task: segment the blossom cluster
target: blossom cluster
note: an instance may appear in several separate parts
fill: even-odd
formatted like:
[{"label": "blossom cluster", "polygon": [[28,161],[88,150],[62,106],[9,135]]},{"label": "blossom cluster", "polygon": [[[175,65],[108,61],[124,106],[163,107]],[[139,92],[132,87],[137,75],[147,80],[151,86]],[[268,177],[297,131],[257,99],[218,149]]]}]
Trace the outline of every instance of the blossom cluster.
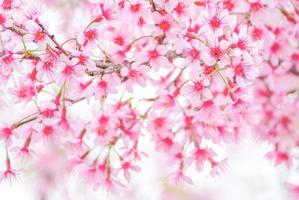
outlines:
[{"label": "blossom cluster", "polygon": [[[298,1],[250,1],[246,2],[240,1],[227,1],[226,8],[232,12],[234,12],[253,26],[251,33],[254,41],[262,41],[262,61],[259,67],[260,74],[254,85],[254,95],[255,99],[252,103],[252,108],[254,116],[248,121],[252,126],[252,131],[258,138],[271,144],[272,150],[264,156],[274,161],[276,165],[283,164],[289,168],[296,167],[298,136],[299,132],[298,125],[299,104],[298,93],[298,62],[298,49],[299,33],[298,24],[299,16]],[[294,199],[298,199],[298,187],[291,184],[290,189]]]},{"label": "blossom cluster", "polygon": [[[298,27],[298,2],[290,0],[283,1],[251,0],[209,0],[197,1],[167,0],[131,1],[121,0],[112,1],[100,0],[88,2],[86,8],[91,16],[84,28],[77,30],[63,42],[47,28],[47,22],[41,19],[43,10],[32,6],[24,0],[1,0],[0,12],[0,88],[7,98],[12,102],[30,110],[29,114],[1,121],[0,128],[0,138],[6,150],[6,167],[0,176],[0,180],[15,177],[14,160],[24,158],[29,160],[38,155],[40,150],[50,143],[60,147],[66,152],[67,160],[72,170],[78,170],[84,178],[96,187],[102,187],[112,190],[130,180],[132,173],[140,172],[139,161],[147,155],[140,144],[143,140],[150,140],[155,144],[157,152],[165,152],[173,169],[168,175],[173,183],[186,182],[192,184],[192,179],[187,175],[190,168],[195,167],[199,172],[208,167],[213,176],[221,172],[227,160],[217,154],[216,148],[224,143],[237,141],[244,129],[251,129],[260,137],[272,143],[275,150],[268,155],[278,163],[285,162],[291,164],[290,152],[297,144],[299,104],[296,89],[291,82],[289,88],[278,87],[282,77],[297,77],[299,72]],[[151,95],[145,94],[148,90],[153,90]]]}]

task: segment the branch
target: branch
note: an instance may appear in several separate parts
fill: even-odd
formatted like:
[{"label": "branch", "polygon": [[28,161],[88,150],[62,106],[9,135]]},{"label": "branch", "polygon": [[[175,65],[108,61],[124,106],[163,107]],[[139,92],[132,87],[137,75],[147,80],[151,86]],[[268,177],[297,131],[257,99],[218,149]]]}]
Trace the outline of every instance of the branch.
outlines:
[{"label": "branch", "polygon": [[120,70],[121,68],[125,66],[126,65],[108,65],[103,68],[98,69],[100,70],[92,70],[86,69],[85,71],[87,75],[91,76],[95,76],[107,74],[110,74]]},{"label": "branch", "polygon": [[[38,26],[42,29],[42,32],[46,34],[56,46],[57,50],[58,49],[66,56],[70,59],[72,59],[72,58],[62,46],[62,45],[59,44],[57,40],[56,40],[54,35],[49,33],[41,23],[37,20],[36,22]],[[27,32],[23,29],[14,24],[12,27],[5,27],[6,30],[9,30],[21,36],[23,36],[29,33]]]},{"label": "branch", "polygon": [[149,0],[151,6],[151,10],[152,12],[157,11],[156,4],[155,6],[154,0]]},{"label": "branch", "polygon": [[299,72],[295,67],[294,65],[290,70],[290,74],[291,73],[296,76],[299,76]]},{"label": "branch", "polygon": [[4,29],[9,30],[15,33],[20,36],[25,36],[23,35],[27,34],[27,32],[19,27],[15,25],[11,26],[13,27],[4,27]]},{"label": "branch", "polygon": [[[87,69],[86,68],[85,73],[90,76],[96,76],[100,75],[109,74],[119,71],[124,65],[120,65],[118,64],[116,65],[108,61],[102,60],[99,61],[95,61],[96,65],[96,67],[100,69],[98,70],[91,70]],[[42,32],[46,34],[52,41],[61,52],[71,60],[75,56],[70,55],[58,42],[53,34],[50,34],[41,23],[37,20],[36,22],[38,26],[42,29]],[[8,30],[10,30],[21,36],[23,36],[28,33],[23,29],[15,25],[11,27],[4,27]],[[41,60],[39,56],[34,55],[29,52],[24,52],[23,55],[23,59],[30,59]],[[170,62],[171,61],[177,57],[182,57],[182,55],[178,55],[173,51],[169,51],[166,56]],[[155,4],[153,0],[149,0],[153,8],[153,9],[157,10]],[[135,40],[137,41],[141,39],[149,37],[153,37],[151,36],[145,36]],[[133,43],[135,42],[134,40]]]},{"label": "branch", "polygon": [[36,22],[38,26],[42,29],[42,32],[46,34],[53,42],[56,46],[57,50],[58,49],[66,56],[70,59],[72,59],[72,56],[69,55],[65,49],[64,51],[64,48],[59,44],[55,38],[55,35],[49,33],[41,23],[37,20]]},{"label": "branch", "polygon": [[37,117],[33,117],[33,118],[22,121],[21,122],[14,125],[13,128],[17,128],[23,125],[33,121],[37,119]]}]

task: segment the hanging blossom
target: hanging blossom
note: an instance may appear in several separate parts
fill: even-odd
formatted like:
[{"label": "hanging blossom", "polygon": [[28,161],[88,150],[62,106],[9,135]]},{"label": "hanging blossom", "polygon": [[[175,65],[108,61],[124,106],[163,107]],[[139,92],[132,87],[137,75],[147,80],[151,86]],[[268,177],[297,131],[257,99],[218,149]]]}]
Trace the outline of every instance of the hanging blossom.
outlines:
[{"label": "hanging blossom", "polygon": [[[38,155],[39,149],[47,144],[54,144],[67,151],[66,160],[71,171],[79,171],[84,179],[89,182],[96,188],[114,190],[125,185],[134,175],[142,170],[138,164],[147,156],[139,142],[150,138],[156,147],[156,151],[165,153],[172,164],[173,171],[169,171],[169,180],[173,183],[184,182],[192,184],[192,179],[187,175],[193,167],[200,173],[207,166],[213,176],[224,170],[227,159],[220,156],[216,149],[224,143],[236,141],[244,127],[253,129],[258,137],[271,142],[273,150],[266,155],[278,164],[284,163],[290,167],[296,155],[291,154],[298,144],[298,91],[290,82],[288,88],[279,87],[283,77],[299,77],[299,48],[295,45],[299,37],[298,26],[298,1],[264,1],[260,0],[244,1],[225,0],[221,1],[182,1],[178,0],[162,1],[158,0],[142,1],[87,1],[82,8],[87,14],[85,24],[71,33],[65,41],[49,30],[46,22],[42,16],[44,10],[34,8],[27,1],[3,0],[0,7],[0,68],[1,88],[14,103],[32,108],[27,115],[17,115],[1,122],[0,131],[0,138],[7,152],[6,170],[2,173],[0,181],[16,177],[13,166],[21,156],[28,160]],[[252,108],[259,108],[258,115],[253,117]],[[150,96],[139,91],[148,89],[152,91]],[[74,111],[74,107],[80,109],[80,114]]]},{"label": "hanging blossom", "polygon": [[[260,74],[254,85],[254,106],[251,120],[248,120],[256,137],[271,144],[273,148],[264,156],[272,160],[275,165],[283,165],[289,168],[294,167],[298,167],[296,163],[298,156],[296,152],[298,148],[298,108],[299,104],[298,93],[298,44],[298,22],[299,6],[298,1],[264,1],[260,0],[246,1],[235,1],[229,0],[223,5],[230,11],[239,15],[240,19],[244,20],[253,25],[248,30],[252,38],[250,39],[243,36],[241,25],[239,34],[234,36],[236,42],[235,49],[239,46],[238,51],[243,51],[244,47],[249,48],[248,41],[260,42],[263,51],[259,68]],[[290,183],[290,199],[296,199],[298,196],[296,190],[298,183]],[[244,64],[242,70],[235,65],[235,68],[230,71],[233,73],[244,73],[246,78],[252,76],[245,71]]]}]

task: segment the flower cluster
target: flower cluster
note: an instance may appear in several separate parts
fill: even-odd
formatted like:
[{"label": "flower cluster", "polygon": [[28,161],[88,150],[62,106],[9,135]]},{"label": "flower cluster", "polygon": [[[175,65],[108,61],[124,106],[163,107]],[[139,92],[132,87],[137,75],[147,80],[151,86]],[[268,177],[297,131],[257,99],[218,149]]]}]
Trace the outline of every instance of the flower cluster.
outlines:
[{"label": "flower cluster", "polygon": [[[299,113],[298,82],[299,69],[298,67],[299,59],[298,48],[299,34],[298,30],[299,18],[299,7],[298,1],[265,1],[261,0],[243,1],[232,1],[228,0],[224,6],[231,12],[238,14],[244,20],[251,24],[250,33],[254,41],[262,41],[262,61],[259,66],[260,76],[255,82],[254,87],[255,99],[252,103],[254,117],[248,121],[252,126],[252,131],[256,134],[257,138],[264,140],[271,144],[273,148],[266,156],[274,161],[275,165],[283,164],[288,167],[296,167],[298,136],[298,117]],[[296,196],[296,191],[291,188],[291,192]]]},{"label": "flower cluster", "polygon": [[[131,174],[141,170],[137,163],[146,155],[139,144],[143,140],[153,140],[157,151],[166,153],[173,170],[169,174],[173,183],[183,182],[192,183],[192,179],[186,174],[193,165],[199,172],[208,166],[213,176],[221,172],[227,160],[219,156],[215,148],[226,142],[236,141],[244,128],[254,129],[257,135],[273,143],[275,150],[268,155],[275,159],[277,163],[285,162],[291,165],[291,156],[289,150],[298,144],[296,122],[298,118],[299,103],[297,96],[291,101],[288,95],[292,93],[297,94],[295,89],[277,88],[281,77],[289,75],[298,76],[299,71],[298,28],[298,5],[291,0],[282,1],[250,0],[246,1],[224,0],[208,0],[196,1],[168,0],[131,1],[121,0],[112,1],[100,0],[88,2],[85,7],[88,11],[89,20],[82,29],[74,31],[65,42],[58,41],[58,36],[51,32],[42,18],[43,10],[32,7],[23,0],[1,0],[0,12],[0,87],[9,101],[28,109],[28,114],[1,121],[0,128],[0,138],[7,151],[7,169],[2,174],[2,178],[14,178],[15,174],[12,161],[21,157],[28,159],[37,156],[39,151],[50,143],[66,150],[71,169],[81,172],[84,178],[95,186],[99,186],[110,189],[123,185],[125,180],[130,180]],[[252,121],[252,108],[259,108],[259,117]],[[283,147],[284,141],[291,141]]]},{"label": "flower cluster", "polygon": [[[252,34],[256,35],[256,40],[263,40],[263,61],[260,67],[261,74],[258,81],[255,84],[255,105],[260,107],[259,110],[258,121],[255,125],[255,131],[260,138],[264,139],[273,144],[273,151],[267,155],[274,160],[276,164],[285,163],[289,168],[296,156],[292,153],[296,148],[298,141],[298,108],[299,104],[298,93],[298,78],[299,72],[298,63],[298,41],[299,37],[298,26],[298,2],[288,1],[282,2],[276,0],[274,8],[272,3],[264,3],[260,2],[260,8],[251,14],[251,22],[255,25]],[[258,19],[259,14],[264,16],[263,20]]]}]

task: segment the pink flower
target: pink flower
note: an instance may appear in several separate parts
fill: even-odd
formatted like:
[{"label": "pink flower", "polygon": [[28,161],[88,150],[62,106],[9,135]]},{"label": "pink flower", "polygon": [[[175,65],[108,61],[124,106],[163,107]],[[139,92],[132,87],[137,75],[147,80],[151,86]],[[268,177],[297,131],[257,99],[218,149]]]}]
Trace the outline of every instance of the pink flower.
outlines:
[{"label": "pink flower", "polygon": [[120,80],[119,79],[116,75],[112,74],[111,75],[107,74],[108,75],[105,75],[96,81],[93,82],[92,86],[96,97],[102,98],[106,98],[108,94],[112,94],[117,93],[119,84],[120,84]]},{"label": "pink flower", "polygon": [[101,173],[97,165],[91,164],[93,165],[85,166],[84,166],[82,170],[82,174],[85,180],[86,179],[89,183],[93,184],[97,183],[102,177],[101,178]]},{"label": "pink flower", "polygon": [[47,50],[46,51],[44,56],[43,54],[42,61],[37,63],[39,64],[36,65],[37,74],[36,76],[38,80],[44,80],[45,77],[46,79],[51,81],[55,79],[55,75],[54,75],[57,68],[56,66],[57,62],[57,58],[58,59],[60,54],[59,51],[56,51],[52,49],[50,50],[51,49]]},{"label": "pink flower", "polygon": [[1,12],[0,17],[0,31],[3,27],[7,27],[11,26],[12,22],[12,21],[9,16],[9,15],[5,13],[1,7],[0,8],[0,14]]},{"label": "pink flower", "polygon": [[130,171],[139,172],[141,171],[141,168],[138,166],[132,164],[131,162],[127,161],[122,161],[121,166],[121,168],[116,170],[116,173],[118,173],[118,171],[123,171],[123,174],[127,181],[130,181],[131,178]]},{"label": "pink flower", "polygon": [[142,87],[145,87],[146,83],[146,79],[147,73],[149,69],[148,66],[144,65],[140,65],[139,67],[136,63],[133,63],[131,67],[132,68],[122,68],[121,71],[121,75],[128,78],[128,80],[126,80],[126,86],[129,92],[133,92],[133,85],[136,84],[137,84]]},{"label": "pink flower", "polygon": [[209,84],[209,81],[193,80],[192,81],[192,82],[185,84],[181,89],[181,94],[185,96],[186,98],[190,99],[190,103],[193,105],[198,105],[201,103],[202,99],[210,99],[212,96],[211,92],[208,88]]},{"label": "pink flower", "polygon": [[32,134],[30,134],[25,140],[25,141],[23,145],[24,146],[12,148],[12,150],[17,152],[18,157],[25,159],[29,159],[32,158],[32,157],[37,155],[36,153],[30,146],[32,139]]},{"label": "pink flower", "polygon": [[178,148],[179,150],[179,145],[178,143],[174,141],[174,137],[170,135],[165,137],[157,135],[155,138],[156,145],[156,149],[160,151],[166,152],[173,157],[176,155]]},{"label": "pink flower", "polygon": [[6,146],[10,146],[12,143],[12,137],[14,136],[13,133],[13,129],[11,127],[3,126],[3,124],[0,130],[0,136],[1,140],[3,139],[5,143]]},{"label": "pink flower", "polygon": [[138,54],[136,60],[140,63],[149,62],[149,65],[156,71],[157,71],[161,68],[165,68],[168,67],[169,63],[167,58],[164,56],[167,52],[167,50],[164,46],[158,45],[159,46],[150,45],[145,48],[142,53]]},{"label": "pink flower", "polygon": [[[101,113],[97,118],[96,120],[91,123],[89,127],[91,131],[95,133],[96,135],[95,141],[94,141],[97,145],[97,143],[104,144],[104,145],[109,143],[113,138],[117,136],[116,128],[117,130],[117,120],[115,117]],[[111,112],[111,109],[106,109],[105,111]]]},{"label": "pink flower", "polygon": [[210,172],[212,176],[216,176],[221,174],[220,173],[224,170],[226,165],[227,165],[227,159],[225,159],[221,161],[218,162],[213,160],[214,159],[210,159],[211,168],[211,172]]},{"label": "pink flower", "polygon": [[41,44],[45,45],[46,42],[50,42],[49,41],[46,34],[42,29],[36,22],[29,20],[28,20],[25,26],[27,30],[28,30],[30,34],[27,34],[25,38],[25,41],[33,41],[33,42],[38,44],[41,45]]},{"label": "pink flower", "polygon": [[136,122],[131,125],[127,127],[125,127],[124,122],[122,119],[119,119],[119,127],[123,134],[124,143],[127,144],[131,141],[134,142],[138,140],[140,134],[141,124]]},{"label": "pink flower", "polygon": [[172,125],[169,121],[167,117],[167,113],[164,113],[161,115],[156,114],[158,113],[150,112],[148,118],[149,122],[148,124],[148,128],[151,132],[156,133],[160,136],[164,137],[170,134],[170,130]]},{"label": "pink flower", "polygon": [[169,1],[165,3],[165,10],[169,13],[173,13],[174,18],[182,19],[183,18],[187,18],[191,17],[193,13],[192,14],[192,9],[190,9],[192,5],[192,3],[184,1],[178,0],[172,0],[174,1]]},{"label": "pink flower", "polygon": [[1,172],[0,173],[0,184],[3,181],[9,180],[10,182],[11,183],[12,183],[12,179],[15,179],[17,174],[17,171],[12,168],[10,158],[9,159],[8,154],[7,152],[6,161],[6,167],[5,171]]},{"label": "pink flower", "polygon": [[132,156],[132,158],[138,160],[136,161],[140,161],[142,158],[143,157],[148,157],[148,156],[145,152],[139,151],[137,148],[137,144],[139,143],[135,142],[132,148],[125,147],[121,148],[125,150],[124,154],[123,152],[123,157],[127,157]]},{"label": "pink flower", "polygon": [[203,45],[199,42],[197,41],[193,41],[190,43],[188,43],[188,47],[183,51],[185,55],[186,59],[186,64],[191,67],[194,68],[198,68],[201,64],[201,45]]},{"label": "pink flower", "polygon": [[37,117],[38,121],[41,121],[45,123],[52,124],[57,124],[59,121],[59,115],[57,107],[57,103],[56,105],[55,102],[44,102],[44,104],[40,105],[39,116]]},{"label": "pink flower", "polygon": [[25,80],[24,82],[20,82],[18,86],[16,86],[13,88],[11,88],[11,92],[16,98],[17,102],[21,102],[23,101],[27,102],[31,100],[37,93],[36,88],[35,88],[33,83]]},{"label": "pink flower", "polygon": [[102,186],[105,190],[112,192],[115,192],[116,191],[118,187],[124,187],[124,185],[119,181],[110,177],[109,177],[105,179],[104,180]]},{"label": "pink flower", "polygon": [[[232,38],[232,42],[231,49],[232,47],[235,55],[235,56],[239,56],[246,53],[250,52],[250,48],[254,48],[254,44],[251,40],[251,39],[248,34],[248,31],[246,26],[241,26],[243,27],[236,27],[237,31],[236,33],[233,33]],[[249,56],[248,54],[247,57]]]},{"label": "pink flower", "polygon": [[72,59],[71,61],[67,60],[64,62],[59,63],[57,66],[61,71],[60,80],[58,79],[61,84],[64,82],[62,81],[74,81],[78,80],[78,79],[83,72],[84,74],[84,69],[76,64],[79,62],[77,59]]},{"label": "pink flower", "polygon": [[228,62],[229,64],[229,58],[227,54],[226,56],[226,49],[228,48],[229,44],[225,39],[221,40],[214,34],[210,34],[212,35],[208,35],[208,47],[205,46],[203,52],[202,57],[203,61],[206,65],[211,66],[218,62],[220,62],[222,66],[225,66]]},{"label": "pink flower", "polygon": [[95,29],[89,28],[91,29],[89,29],[85,31],[84,32],[84,33],[79,36],[78,41],[82,46],[93,45],[95,44],[96,40],[97,40],[99,35],[98,36],[98,31]]},{"label": "pink flower", "polygon": [[[220,143],[221,141],[225,142],[229,142],[233,140],[234,139],[233,136],[234,138],[232,131],[229,126],[223,125],[221,125],[216,127],[217,131],[216,130],[217,134],[214,138],[213,136],[213,140],[217,143]],[[212,134],[215,135],[215,133]]]},{"label": "pink flower", "polygon": [[144,4],[141,3],[137,0],[133,0],[132,2],[131,0],[129,7],[128,5],[130,19],[137,21],[138,21],[138,20],[140,16],[144,16],[148,13],[146,13],[147,9]]},{"label": "pink flower", "polygon": [[201,108],[197,116],[196,117],[197,120],[207,123],[214,124],[223,124],[223,120],[221,111],[216,105],[214,101],[210,99],[211,100],[206,100],[201,103]]},{"label": "pink flower", "polygon": [[216,156],[215,152],[212,149],[208,148],[203,148],[197,147],[199,148],[194,149],[192,157],[188,160],[192,160],[191,159],[195,161],[196,169],[199,171],[201,171],[203,167],[204,162],[208,160],[212,159],[212,157]]},{"label": "pink flower", "polygon": [[77,52],[73,53],[74,57],[78,59],[74,59],[78,62],[74,64],[81,66],[82,68],[85,67],[91,70],[93,70],[97,67],[96,66],[95,62],[92,61],[88,55],[82,52]]},{"label": "pink flower", "polygon": [[112,42],[113,44],[119,46],[119,47],[123,47],[127,46],[132,39],[131,36],[132,35],[126,24],[117,24],[115,27],[113,26],[107,28],[107,35],[106,33],[107,40],[113,41]]},{"label": "pink flower", "polygon": [[174,25],[174,23],[173,19],[171,15],[160,15],[159,13],[155,12],[152,17],[156,27],[157,27],[158,30],[156,31],[158,35],[159,32],[163,32],[164,34],[168,34],[170,32]]},{"label": "pink flower", "polygon": [[171,174],[170,177],[171,183],[176,184],[183,183],[187,183],[192,185],[194,184],[191,178],[190,177],[185,175],[182,170],[180,170],[176,172]]},{"label": "pink flower", "polygon": [[[0,87],[1,93],[0,108],[9,124],[0,123],[0,139],[9,153],[13,150],[16,159],[26,157],[28,162],[35,152],[50,151],[51,165],[44,166],[44,156],[37,157],[46,180],[39,186],[44,198],[50,186],[75,169],[95,188],[102,187],[114,192],[124,179],[130,180],[132,173],[140,171],[139,162],[147,153],[145,144],[151,140],[156,150],[164,153],[170,167],[177,170],[169,177],[173,183],[193,183],[187,175],[193,163],[200,173],[206,165],[210,167],[212,175],[217,175],[223,170],[226,160],[217,160],[215,151],[224,143],[237,142],[244,131],[250,130],[259,138],[274,146],[274,150],[266,155],[278,164],[284,163],[291,168],[296,162],[295,152],[299,143],[297,123],[299,116],[298,86],[299,82],[298,23],[298,3],[278,0],[198,0],[194,1],[172,0],[129,0],[108,1],[102,0],[78,1],[78,5],[62,12],[57,31],[52,32],[56,22],[30,1],[10,0],[0,0]],[[5,171],[1,173],[1,178],[14,178],[16,172],[10,165],[10,159],[7,154]],[[61,158],[63,173],[56,169],[44,170],[55,165],[56,158]],[[50,144],[41,143],[40,138],[50,140]],[[31,115],[21,117],[23,111]],[[16,113],[14,107],[22,109]],[[48,30],[47,22],[52,23]]]},{"label": "pink flower", "polygon": [[70,148],[77,151],[82,152],[80,151],[84,150],[84,148],[86,145],[86,143],[84,143],[84,136],[85,136],[87,131],[86,128],[83,128],[79,133],[79,135],[73,140],[69,142]]},{"label": "pink flower", "polygon": [[8,51],[9,52],[3,52],[3,55],[0,54],[0,64],[1,66],[0,71],[1,75],[6,76],[10,76],[16,66],[17,66],[16,61],[17,56],[15,56],[12,52]]},{"label": "pink flower", "polygon": [[155,101],[152,107],[156,109],[176,109],[177,105],[176,98],[178,94],[179,94],[178,89],[174,89],[176,90],[172,92],[170,91],[165,90],[161,90],[157,93],[159,94],[159,98]]},{"label": "pink flower", "polygon": [[290,152],[280,150],[277,144],[275,148],[272,152],[267,153],[266,157],[270,159],[273,159],[276,165],[282,164],[286,164],[287,167],[290,167],[292,162],[292,159],[290,154],[288,153]]},{"label": "pink flower", "polygon": [[116,10],[115,5],[111,2],[104,1],[100,0],[93,0],[94,3],[97,3],[97,5],[95,9],[93,10],[93,14],[97,16],[102,16],[105,20],[109,21],[114,19],[114,17]]},{"label": "pink flower", "polygon": [[227,10],[220,11],[218,10],[214,10],[207,12],[208,11],[204,11],[204,15],[202,20],[203,20],[205,25],[207,29],[215,33],[219,36],[223,34],[224,34],[224,26],[226,26],[227,25],[232,27],[232,26],[235,21],[236,20],[234,16],[230,16],[227,11]]},{"label": "pink flower", "polygon": [[234,59],[231,67],[226,70],[226,72],[225,72],[228,77],[234,77],[237,83],[242,86],[246,85],[247,80],[254,80],[259,74],[258,68],[252,65],[252,64],[248,62],[246,64],[246,60]]},{"label": "pink flower", "polygon": [[287,187],[290,193],[292,199],[295,200],[299,198],[299,186],[294,184],[287,183]]}]

